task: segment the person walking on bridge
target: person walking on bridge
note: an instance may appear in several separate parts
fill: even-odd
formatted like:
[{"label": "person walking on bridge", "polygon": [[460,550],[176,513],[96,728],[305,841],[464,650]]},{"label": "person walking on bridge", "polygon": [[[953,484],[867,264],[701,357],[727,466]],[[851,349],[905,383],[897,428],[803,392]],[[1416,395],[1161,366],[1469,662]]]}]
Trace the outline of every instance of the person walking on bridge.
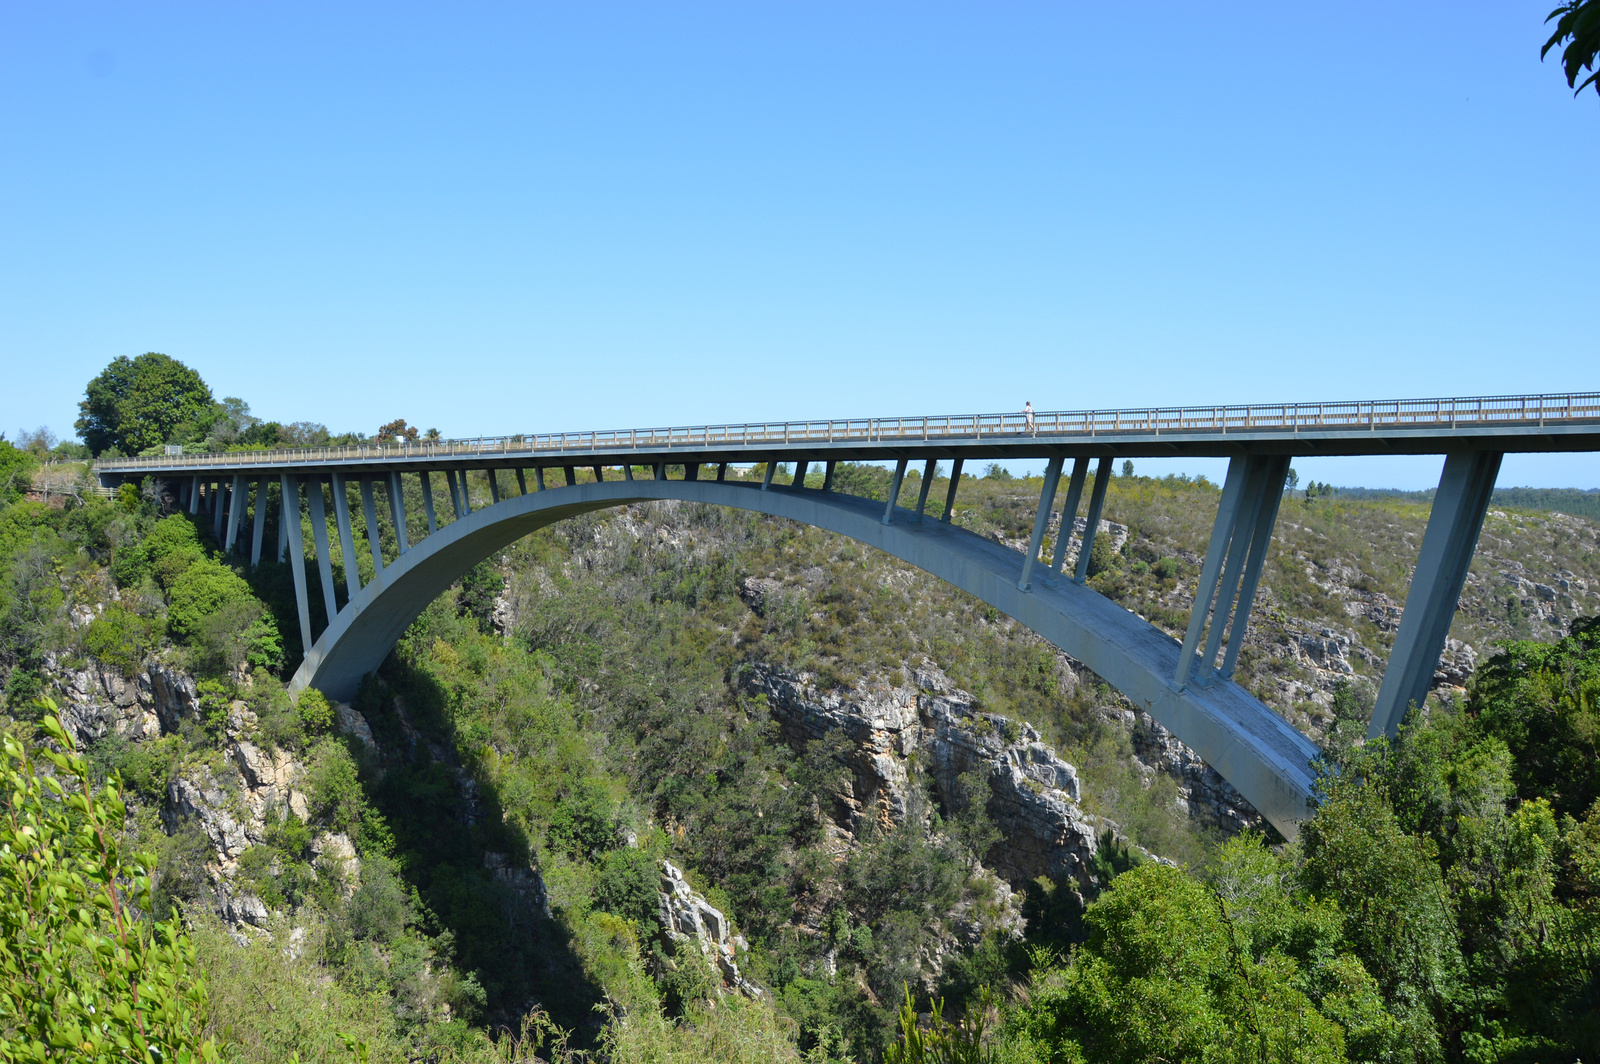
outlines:
[{"label": "person walking on bridge", "polygon": [[1025,417],[1026,430],[1031,434],[1034,430],[1035,426],[1034,411],[1031,405],[1031,401],[1025,401],[1025,405],[1022,412]]}]

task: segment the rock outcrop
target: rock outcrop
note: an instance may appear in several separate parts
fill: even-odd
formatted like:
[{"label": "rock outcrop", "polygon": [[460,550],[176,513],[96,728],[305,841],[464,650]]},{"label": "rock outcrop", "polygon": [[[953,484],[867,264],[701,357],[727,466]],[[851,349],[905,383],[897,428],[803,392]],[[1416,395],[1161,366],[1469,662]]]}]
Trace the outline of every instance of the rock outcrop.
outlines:
[{"label": "rock outcrop", "polygon": [[760,998],[765,992],[741,974],[737,962],[737,952],[748,950],[748,944],[733,932],[730,922],[722,912],[709,904],[704,896],[692,890],[679,868],[669,861],[662,861],[658,894],[658,919],[666,936],[675,944],[693,944],[715,964],[725,988],[752,998]]},{"label": "rock outcrop", "polygon": [[152,739],[177,730],[182,719],[198,717],[199,697],[195,680],[177,668],[157,659],[148,660],[139,674],[131,680],[115,668],[92,661],[77,669],[64,668],[56,654],[46,655],[46,668],[58,678],[55,686],[63,721],[82,747],[111,733],[131,740]]},{"label": "rock outcrop", "polygon": [[1177,783],[1179,793],[1178,802],[1191,817],[1232,834],[1246,830],[1269,831],[1264,819],[1234,787],[1191,749],[1147,713],[1134,709],[1125,709],[1124,716],[1132,737],[1135,755],[1141,763],[1152,770],[1165,773]]},{"label": "rock outcrop", "polygon": [[754,665],[742,676],[745,689],[764,696],[787,741],[799,745],[840,729],[851,743],[849,792],[836,796],[840,828],[856,834],[870,821],[901,823],[910,810],[910,760],[915,755],[931,777],[938,800],[948,807],[957,803],[961,776],[977,771],[992,787],[988,813],[1003,837],[985,862],[1014,884],[1042,875],[1086,881],[1099,825],[1079,807],[1080,785],[1076,769],[1059,758],[1032,726],[978,711],[967,693],[954,689],[940,671],[929,665],[915,671],[915,686],[898,687],[864,683],[849,692],[819,690],[810,676],[766,665]]}]

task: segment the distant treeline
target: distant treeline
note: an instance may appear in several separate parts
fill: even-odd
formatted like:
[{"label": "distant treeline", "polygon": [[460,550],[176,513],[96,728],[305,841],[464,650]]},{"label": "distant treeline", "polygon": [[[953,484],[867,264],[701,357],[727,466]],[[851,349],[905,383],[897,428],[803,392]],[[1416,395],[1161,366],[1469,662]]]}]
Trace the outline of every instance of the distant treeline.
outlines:
[{"label": "distant treeline", "polygon": [[[1545,511],[1557,511],[1574,516],[1600,519],[1600,489],[1510,487],[1494,489],[1491,504],[1516,508]],[[1391,489],[1353,488],[1339,487],[1333,493],[1349,499],[1395,498],[1426,502],[1432,501],[1434,490],[1406,491]]]}]

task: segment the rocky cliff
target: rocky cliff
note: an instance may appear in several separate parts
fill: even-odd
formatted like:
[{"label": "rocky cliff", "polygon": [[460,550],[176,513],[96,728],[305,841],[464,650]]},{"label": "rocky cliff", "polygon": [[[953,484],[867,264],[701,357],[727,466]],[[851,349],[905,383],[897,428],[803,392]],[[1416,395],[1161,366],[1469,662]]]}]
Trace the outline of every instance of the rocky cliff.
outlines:
[{"label": "rocky cliff", "polygon": [[743,673],[745,690],[764,697],[786,740],[797,746],[839,729],[851,741],[849,789],[835,797],[835,820],[842,832],[857,834],[868,820],[898,824],[909,814],[913,763],[928,774],[938,800],[948,808],[958,803],[959,777],[977,771],[991,786],[988,815],[1003,836],[985,862],[1014,884],[1042,875],[1088,883],[1090,859],[1095,851],[1097,831],[1103,827],[1079,807],[1080,785],[1076,769],[1059,758],[1032,726],[976,710],[968,694],[953,688],[940,670],[926,663],[914,672],[914,686],[862,683],[849,692],[818,689],[815,677],[757,663]]}]

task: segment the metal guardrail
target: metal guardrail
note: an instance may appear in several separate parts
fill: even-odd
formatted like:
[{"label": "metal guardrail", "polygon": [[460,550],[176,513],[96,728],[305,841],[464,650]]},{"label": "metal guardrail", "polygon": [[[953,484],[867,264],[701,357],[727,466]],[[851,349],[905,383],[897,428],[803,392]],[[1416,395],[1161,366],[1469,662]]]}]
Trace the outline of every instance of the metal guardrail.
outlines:
[{"label": "metal guardrail", "polygon": [[923,416],[523,434],[448,440],[105,459],[95,462],[96,471],[132,470],[147,466],[171,468],[372,458],[533,454],[573,455],[586,452],[802,444],[924,442],[947,440],[1065,438],[1129,434],[1216,433],[1403,428],[1454,428],[1476,425],[1543,425],[1553,422],[1600,419],[1600,391],[1546,395],[1128,409],[1104,411],[1035,412],[1031,427],[1024,413]]}]

